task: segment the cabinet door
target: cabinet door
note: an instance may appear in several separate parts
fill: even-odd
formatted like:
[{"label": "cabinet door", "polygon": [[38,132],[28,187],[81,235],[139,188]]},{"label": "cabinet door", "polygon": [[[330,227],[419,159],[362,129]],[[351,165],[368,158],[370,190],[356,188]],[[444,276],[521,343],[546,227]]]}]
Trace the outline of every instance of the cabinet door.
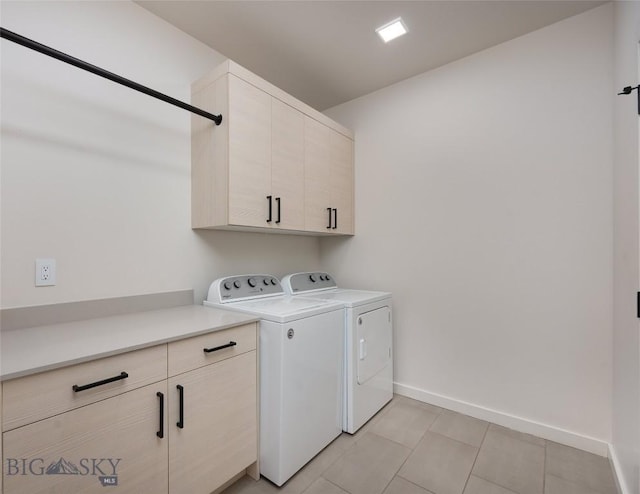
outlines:
[{"label": "cabinet door", "polygon": [[347,137],[337,132],[332,131],[330,143],[330,159],[329,163],[330,187],[330,202],[335,209],[334,214],[334,224],[335,228],[331,230],[333,233],[346,234],[353,234],[353,141]]},{"label": "cabinet door", "polygon": [[313,119],[305,117],[305,230],[330,234],[341,233],[353,233],[353,144],[352,140]]},{"label": "cabinet door", "polygon": [[330,170],[329,163],[331,158],[330,145],[332,131],[324,125],[309,117],[305,117],[305,229],[309,231],[331,233],[329,228],[329,208],[333,207],[329,202],[329,197],[332,193],[331,188]]},{"label": "cabinet door", "polygon": [[166,420],[163,416],[164,439],[157,436],[160,429],[160,399],[156,393],[163,393],[162,406],[166,404],[166,381],[150,385],[13,430],[3,434],[3,452],[4,494],[72,493],[76,494],[105,493],[104,486],[117,486],[118,494],[150,492],[158,493],[167,492],[168,485],[167,464],[168,446]]},{"label": "cabinet door", "polygon": [[277,228],[295,230],[304,230],[304,116],[301,112],[274,98],[272,98],[272,194],[275,199],[279,199],[280,204],[274,204],[274,210],[281,222],[272,224]]},{"label": "cabinet door", "polygon": [[[170,406],[169,411],[169,491],[173,494],[208,494],[257,460],[257,395],[256,352],[252,351],[169,379]],[[183,415],[180,414],[180,391],[183,395]],[[181,391],[176,386],[182,386]]]},{"label": "cabinet door", "polygon": [[229,169],[228,178],[229,216],[228,221],[230,225],[237,225],[263,227],[267,227],[268,205],[267,196],[271,195],[271,96],[252,85],[232,75],[229,75],[229,140],[228,157]]}]

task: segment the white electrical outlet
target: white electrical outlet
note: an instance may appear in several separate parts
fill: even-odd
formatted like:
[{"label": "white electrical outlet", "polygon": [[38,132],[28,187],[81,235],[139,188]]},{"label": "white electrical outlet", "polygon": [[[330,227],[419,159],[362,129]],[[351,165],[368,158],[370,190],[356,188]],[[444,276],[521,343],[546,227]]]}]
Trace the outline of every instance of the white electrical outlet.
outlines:
[{"label": "white electrical outlet", "polygon": [[36,259],[35,264],[35,286],[52,286],[56,285],[56,259]]}]

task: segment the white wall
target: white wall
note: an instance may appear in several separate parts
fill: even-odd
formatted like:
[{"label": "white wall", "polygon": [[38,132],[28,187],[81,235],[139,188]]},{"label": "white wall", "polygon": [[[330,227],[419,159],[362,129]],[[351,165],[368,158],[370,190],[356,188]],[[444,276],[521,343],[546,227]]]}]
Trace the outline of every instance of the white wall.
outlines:
[{"label": "white wall", "polygon": [[[635,92],[629,96],[616,96],[614,103],[614,265],[613,404],[613,457],[618,463],[621,480],[629,493],[640,493],[640,475],[638,470],[640,461],[640,330],[636,313],[636,293],[639,289],[639,198],[638,193],[639,181],[638,166],[639,166],[637,96]],[[638,43],[640,39],[640,2],[615,2],[615,89],[619,91],[623,86],[638,86],[639,78]]]},{"label": "white wall", "polygon": [[395,378],[399,392],[603,454],[611,437],[612,309],[612,8],[609,4],[326,111],[328,115],[356,131],[356,237],[321,240],[321,263],[346,286],[388,290],[394,293]]},{"label": "white wall", "polygon": [[[218,276],[243,272],[265,272],[281,275],[291,271],[319,267],[319,241],[314,238],[190,230],[190,113],[158,101],[2,39],[1,46],[2,65],[1,236],[2,308],[73,301],[195,287],[197,303],[205,297],[208,284]],[[226,58],[130,2],[4,2],[0,4],[3,27],[188,102],[191,83]],[[49,256],[57,260],[57,287],[34,288],[34,259]]]}]

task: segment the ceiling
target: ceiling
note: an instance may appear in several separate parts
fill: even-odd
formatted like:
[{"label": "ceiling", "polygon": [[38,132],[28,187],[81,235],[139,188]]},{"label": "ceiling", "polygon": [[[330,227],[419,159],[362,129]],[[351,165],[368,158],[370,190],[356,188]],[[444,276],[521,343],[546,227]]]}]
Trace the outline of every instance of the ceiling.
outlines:
[{"label": "ceiling", "polygon": [[[140,0],[136,3],[311,106],[321,111],[405,79],[606,3],[602,1],[505,0],[495,1],[476,0],[410,1],[332,1],[328,0],[302,1],[244,1]],[[386,45],[376,35],[375,28],[401,16],[410,32]]]}]

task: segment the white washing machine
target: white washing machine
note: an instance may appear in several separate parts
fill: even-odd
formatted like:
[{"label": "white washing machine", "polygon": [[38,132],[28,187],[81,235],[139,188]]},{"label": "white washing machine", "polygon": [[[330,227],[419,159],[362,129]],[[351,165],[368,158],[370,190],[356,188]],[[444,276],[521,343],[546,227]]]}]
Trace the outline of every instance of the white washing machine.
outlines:
[{"label": "white washing machine", "polygon": [[248,313],[261,317],[259,333],[260,401],[260,473],[279,487],[342,432],[343,395],[344,315],[344,304],[335,301],[286,296],[279,281],[271,275],[241,275],[218,279],[211,284],[204,305]]},{"label": "white washing machine", "polygon": [[288,275],[283,278],[282,283],[286,292],[300,298],[312,298],[345,303],[345,372],[343,430],[353,434],[393,398],[392,298],[391,293],[345,289],[339,288],[331,275],[321,272],[306,272]]}]

